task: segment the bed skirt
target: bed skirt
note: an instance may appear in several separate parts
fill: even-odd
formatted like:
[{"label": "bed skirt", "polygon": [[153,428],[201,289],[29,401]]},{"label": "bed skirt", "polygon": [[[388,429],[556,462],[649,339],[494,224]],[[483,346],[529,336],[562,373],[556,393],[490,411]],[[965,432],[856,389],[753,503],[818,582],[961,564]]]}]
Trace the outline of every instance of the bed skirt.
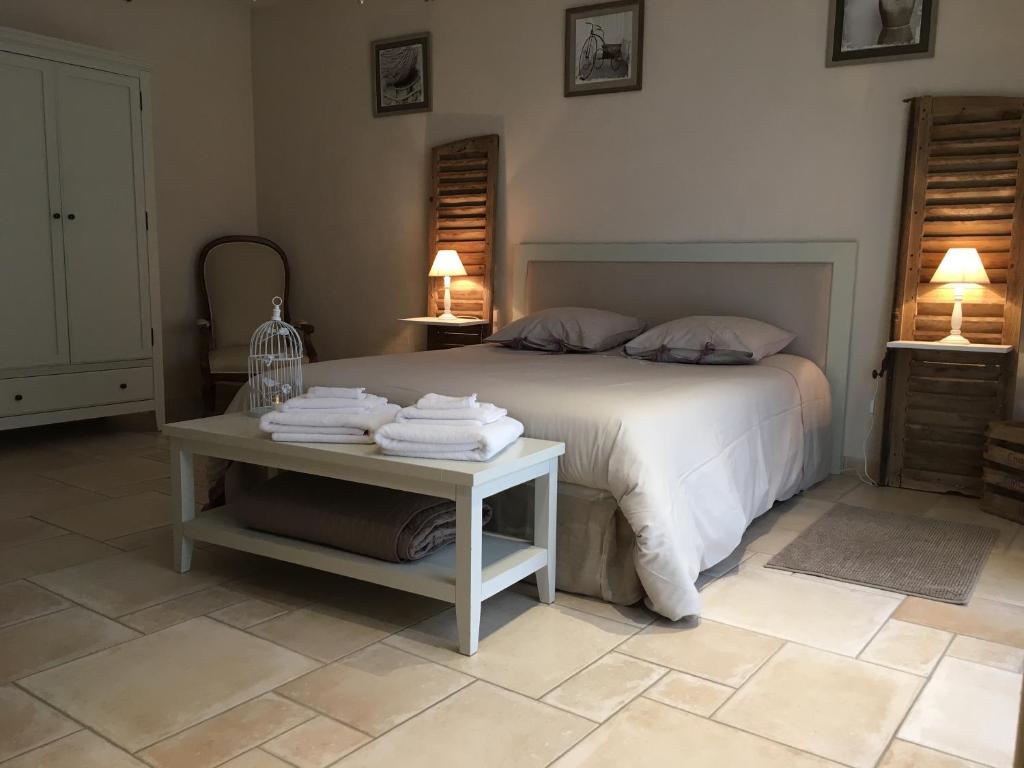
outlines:
[{"label": "bed skirt", "polygon": [[[558,590],[599,598],[607,602],[630,606],[644,598],[644,593],[634,562],[635,536],[613,496],[607,492],[560,482],[557,501],[556,584]],[[490,528],[495,532],[526,539],[533,539],[533,491],[531,485],[521,485],[490,498],[493,514]]]}]

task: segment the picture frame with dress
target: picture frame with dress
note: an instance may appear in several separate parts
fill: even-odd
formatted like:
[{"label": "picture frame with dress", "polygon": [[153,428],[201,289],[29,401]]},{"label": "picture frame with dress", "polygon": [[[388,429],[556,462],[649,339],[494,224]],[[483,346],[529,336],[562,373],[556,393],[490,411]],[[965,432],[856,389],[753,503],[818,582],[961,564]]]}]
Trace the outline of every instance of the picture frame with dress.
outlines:
[{"label": "picture frame with dress", "polygon": [[831,0],[829,23],[827,66],[921,58],[934,56],[938,9],[938,0]]},{"label": "picture frame with dress", "polygon": [[379,117],[396,114],[431,111],[431,50],[429,33],[422,33],[372,42],[373,68],[373,115]]}]

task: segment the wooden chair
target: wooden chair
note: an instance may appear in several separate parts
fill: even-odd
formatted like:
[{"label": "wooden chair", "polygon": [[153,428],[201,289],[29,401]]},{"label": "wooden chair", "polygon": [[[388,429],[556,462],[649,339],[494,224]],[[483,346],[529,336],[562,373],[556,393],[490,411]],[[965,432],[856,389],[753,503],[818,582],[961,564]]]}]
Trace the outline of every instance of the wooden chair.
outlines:
[{"label": "wooden chair", "polygon": [[309,322],[291,322],[289,310],[289,266],[287,256],[281,247],[269,239],[247,235],[233,235],[218,238],[206,244],[199,253],[197,268],[202,317],[197,320],[200,340],[200,361],[204,404],[209,414],[216,411],[216,388],[218,383],[244,384],[248,376],[249,341],[256,328],[270,318],[272,297],[279,296],[283,299],[283,318],[297,328],[302,335],[306,362],[316,362],[318,358],[310,337],[315,329]]}]

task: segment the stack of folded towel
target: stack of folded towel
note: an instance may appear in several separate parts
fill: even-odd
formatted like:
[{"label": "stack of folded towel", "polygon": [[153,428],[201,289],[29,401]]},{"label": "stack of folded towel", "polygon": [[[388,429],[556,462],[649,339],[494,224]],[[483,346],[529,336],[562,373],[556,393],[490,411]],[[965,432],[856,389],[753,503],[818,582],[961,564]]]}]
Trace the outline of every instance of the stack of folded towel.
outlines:
[{"label": "stack of folded towel", "polygon": [[476,461],[487,461],[523,434],[524,428],[520,422],[508,416],[505,409],[489,403],[478,402],[476,394],[463,397],[428,394],[418,400],[415,405],[402,409],[394,422],[378,428],[375,433],[375,439],[384,454],[412,457]]},{"label": "stack of folded towel", "polygon": [[399,406],[389,404],[386,398],[366,393],[363,388],[314,387],[304,395],[289,400],[261,417],[260,430],[270,434],[272,439],[280,442],[373,444],[375,432],[381,427],[393,421],[400,410]]}]

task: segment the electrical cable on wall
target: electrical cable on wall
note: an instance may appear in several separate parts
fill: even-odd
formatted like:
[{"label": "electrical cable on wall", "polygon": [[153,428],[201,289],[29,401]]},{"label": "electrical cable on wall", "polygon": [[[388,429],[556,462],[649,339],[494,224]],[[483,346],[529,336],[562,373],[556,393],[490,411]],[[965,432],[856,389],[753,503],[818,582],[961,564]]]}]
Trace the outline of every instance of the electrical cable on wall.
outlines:
[{"label": "electrical cable on wall", "polygon": [[863,467],[857,470],[858,479],[864,483],[876,487],[881,484],[881,477],[877,480],[871,477],[869,470],[869,458],[868,447],[875,428],[875,412],[880,386],[887,369],[888,357],[887,352],[878,370],[872,370],[872,377],[876,384],[869,405],[869,422],[862,446],[863,460]]},{"label": "electrical cable on wall", "polygon": [[869,461],[868,446],[874,430],[875,422],[875,407],[882,378],[882,375],[875,376],[875,388],[870,403],[868,428],[862,445],[863,459],[863,468],[858,470],[858,478],[862,482],[872,486],[878,486],[880,482],[871,477],[869,470]]}]

